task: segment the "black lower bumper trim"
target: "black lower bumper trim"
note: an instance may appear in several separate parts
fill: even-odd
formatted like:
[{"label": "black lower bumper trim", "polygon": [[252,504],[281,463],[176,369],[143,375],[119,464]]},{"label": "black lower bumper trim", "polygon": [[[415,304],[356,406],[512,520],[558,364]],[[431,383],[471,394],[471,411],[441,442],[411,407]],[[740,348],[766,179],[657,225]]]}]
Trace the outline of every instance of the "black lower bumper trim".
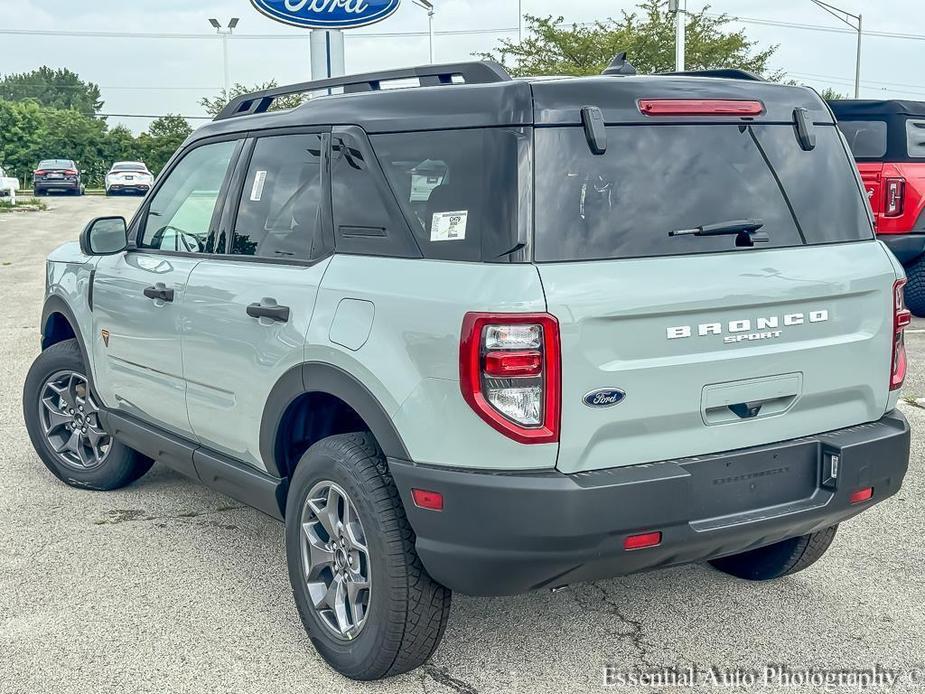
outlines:
[{"label": "black lower bumper trim", "polygon": [[[714,455],[567,475],[556,472],[498,474],[425,466],[390,458],[389,465],[416,535],[416,549],[431,576],[451,589],[473,595],[503,595],[726,556],[836,525],[897,492],[908,467],[910,432],[905,418],[895,410],[876,422],[791,441]],[[413,487],[437,491],[444,495],[444,510],[438,512],[416,508],[410,498]],[[623,547],[627,535],[659,530],[663,537],[659,546],[626,552]],[[871,501],[851,505],[851,492],[867,487],[875,489]],[[836,476],[832,475],[833,456],[837,461]]]},{"label": "black lower bumper trim", "polygon": [[909,232],[911,233],[893,234],[882,234],[878,235],[878,239],[884,242],[884,243],[902,264],[906,266],[912,263],[925,253],[925,234],[921,233]]}]

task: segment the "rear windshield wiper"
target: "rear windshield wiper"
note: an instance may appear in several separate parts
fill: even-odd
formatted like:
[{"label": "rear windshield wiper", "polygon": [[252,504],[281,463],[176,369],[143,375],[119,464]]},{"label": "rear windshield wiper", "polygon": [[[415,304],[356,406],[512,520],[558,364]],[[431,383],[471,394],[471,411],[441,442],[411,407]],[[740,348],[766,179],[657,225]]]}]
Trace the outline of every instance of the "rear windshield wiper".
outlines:
[{"label": "rear windshield wiper", "polygon": [[762,219],[747,219],[745,220],[733,220],[706,225],[702,225],[694,228],[673,230],[668,233],[668,237],[683,236],[697,236],[702,237],[732,235],[736,236],[736,246],[752,246],[756,242],[767,242],[769,239],[766,233],[759,234],[755,233],[765,225]]}]

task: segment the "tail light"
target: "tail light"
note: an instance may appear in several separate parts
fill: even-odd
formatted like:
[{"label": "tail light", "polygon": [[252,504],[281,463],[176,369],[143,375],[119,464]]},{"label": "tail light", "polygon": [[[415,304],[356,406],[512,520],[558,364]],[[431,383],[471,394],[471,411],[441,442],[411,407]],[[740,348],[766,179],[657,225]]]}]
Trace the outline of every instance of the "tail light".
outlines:
[{"label": "tail light", "polygon": [[560,405],[560,353],[558,323],[550,314],[495,314],[470,312],[464,317],[460,347],[460,384],[464,399],[480,417],[499,432],[521,443],[546,443],[558,441]]},{"label": "tail light", "polygon": [[640,99],[638,103],[639,110],[643,115],[652,116],[689,116],[708,115],[731,116],[757,116],[765,112],[762,102],[754,100],[706,99]]},{"label": "tail light", "polygon": [[907,368],[907,359],[904,341],[904,329],[911,323],[911,312],[906,308],[904,300],[904,288],[907,279],[900,279],[893,284],[893,329],[894,333],[891,366],[890,390],[899,389],[903,384]]},{"label": "tail light", "polygon": [[905,178],[885,178],[885,197],[883,211],[883,215],[887,217],[894,217],[899,216],[903,213],[905,186]]},{"label": "tail light", "polygon": [[71,175],[73,176],[78,174],[77,170],[71,169],[66,169],[64,172],[65,175]]},{"label": "tail light", "polygon": [[32,173],[35,175],[44,175],[48,172],[46,170],[38,169],[40,170],[36,170]]}]

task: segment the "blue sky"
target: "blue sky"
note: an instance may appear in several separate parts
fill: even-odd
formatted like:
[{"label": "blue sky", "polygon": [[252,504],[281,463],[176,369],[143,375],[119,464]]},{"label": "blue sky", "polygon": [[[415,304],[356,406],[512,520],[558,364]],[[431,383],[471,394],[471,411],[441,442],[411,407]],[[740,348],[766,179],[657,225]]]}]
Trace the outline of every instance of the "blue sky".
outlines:
[{"label": "blue sky", "polygon": [[[0,34],[0,73],[21,72],[41,65],[64,66],[101,85],[108,113],[164,113],[203,114],[197,99],[220,90],[223,80],[221,43],[209,27],[208,18],[242,18],[235,37],[230,40],[230,70],[232,80],[249,84],[275,79],[281,83],[303,81],[310,78],[308,32],[280,25],[257,13],[248,0],[97,0],[82,2],[42,0],[0,0],[0,29],[178,33],[203,35],[188,39],[56,37]],[[748,34],[762,44],[781,44],[773,64],[799,80],[820,88],[830,86],[849,94],[852,90],[855,38],[851,35],[745,23]],[[907,98],[925,100],[925,41],[866,36],[863,48],[862,96],[870,98]],[[426,37],[373,38],[363,35],[427,30],[426,13],[408,0],[403,0],[397,13],[383,23],[348,33],[346,41],[347,71],[353,72],[426,63],[429,57]],[[518,0],[434,0],[437,7],[436,30],[510,30],[517,26]],[[920,0],[833,0],[834,4],[864,15],[865,30],[925,35],[925,19]],[[838,27],[843,26],[807,0],[714,0],[711,11],[757,19]],[[634,0],[523,0],[524,13],[564,15],[566,21],[587,22],[633,8]],[[513,32],[494,32],[463,36],[437,36],[437,61],[460,60],[495,46],[500,38],[515,36]],[[113,118],[110,123],[122,122],[137,131],[147,126],[146,120]],[[705,6],[701,0],[687,0],[692,11]],[[261,33],[288,39],[246,38]]]}]

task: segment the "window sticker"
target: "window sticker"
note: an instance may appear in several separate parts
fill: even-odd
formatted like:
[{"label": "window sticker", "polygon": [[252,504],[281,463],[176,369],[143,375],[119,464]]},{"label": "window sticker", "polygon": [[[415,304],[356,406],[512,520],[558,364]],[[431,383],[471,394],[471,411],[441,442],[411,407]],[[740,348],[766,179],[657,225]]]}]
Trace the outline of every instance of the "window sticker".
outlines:
[{"label": "window sticker", "polygon": [[250,197],[251,201],[259,202],[261,200],[267,175],[267,171],[263,170],[258,170],[256,173]]},{"label": "window sticker", "polygon": [[433,214],[430,237],[430,242],[443,241],[464,240],[466,233],[468,210],[463,211],[443,212],[438,212]]}]

